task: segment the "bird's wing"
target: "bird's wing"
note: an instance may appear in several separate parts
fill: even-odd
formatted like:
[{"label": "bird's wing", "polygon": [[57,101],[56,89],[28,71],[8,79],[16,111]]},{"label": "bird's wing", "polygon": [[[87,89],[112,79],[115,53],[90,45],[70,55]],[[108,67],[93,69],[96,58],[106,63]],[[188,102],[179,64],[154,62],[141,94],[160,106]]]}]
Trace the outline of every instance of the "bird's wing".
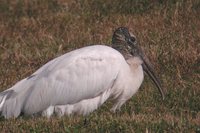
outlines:
[{"label": "bird's wing", "polygon": [[51,61],[42,67],[26,80],[32,80],[33,84],[32,88],[27,94],[27,99],[25,103],[24,108],[25,112],[30,113],[36,112],[45,109],[50,105],[57,105],[72,104],[80,101],[81,100],[95,97],[111,87],[113,83],[116,78],[120,68],[121,63],[125,62],[124,58],[120,53],[113,49],[109,47],[105,46],[91,46],[87,47],[73,51],[55,59]]}]

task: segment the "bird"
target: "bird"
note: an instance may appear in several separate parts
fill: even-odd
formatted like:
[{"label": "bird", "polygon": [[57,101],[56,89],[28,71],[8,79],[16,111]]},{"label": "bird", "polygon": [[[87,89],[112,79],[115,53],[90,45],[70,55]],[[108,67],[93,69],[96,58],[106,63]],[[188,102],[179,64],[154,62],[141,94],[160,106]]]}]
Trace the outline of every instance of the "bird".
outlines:
[{"label": "bird", "polygon": [[22,115],[30,116],[38,114],[46,117],[50,117],[55,113],[59,115],[59,116],[75,114],[82,115],[88,115],[99,107],[109,99],[113,100],[114,104],[110,111],[120,110],[121,106],[137,92],[141,85],[144,79],[144,71],[152,79],[164,100],[165,95],[159,79],[155,74],[153,67],[149,60],[141,48],[135,36],[131,33],[127,27],[118,27],[113,34],[111,47],[106,45],[95,45],[83,47],[67,53],[49,61],[28,77],[23,79],[10,88],[1,92],[0,95],[0,115],[7,119],[12,118],[16,118]]}]

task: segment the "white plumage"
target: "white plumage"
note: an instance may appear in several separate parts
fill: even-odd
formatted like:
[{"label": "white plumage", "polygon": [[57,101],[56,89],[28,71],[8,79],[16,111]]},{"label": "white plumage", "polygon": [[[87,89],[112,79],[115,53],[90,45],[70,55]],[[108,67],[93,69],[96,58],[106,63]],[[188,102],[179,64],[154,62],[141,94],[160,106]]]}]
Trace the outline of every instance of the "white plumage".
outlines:
[{"label": "white plumage", "polygon": [[110,97],[114,99],[115,101],[112,111],[116,110],[136,93],[140,86],[143,80],[143,72],[142,65],[143,61],[137,56],[129,58],[125,60],[125,55],[110,47],[101,45],[95,45],[78,49],[65,54],[50,61],[39,69],[29,77],[22,80],[17,83],[11,88],[0,93],[0,112],[5,118],[18,117],[20,114],[31,115],[40,113],[44,116],[50,117],[54,113],[60,116],[74,114],[74,113],[79,114],[86,115],[98,108],[101,105]]}]

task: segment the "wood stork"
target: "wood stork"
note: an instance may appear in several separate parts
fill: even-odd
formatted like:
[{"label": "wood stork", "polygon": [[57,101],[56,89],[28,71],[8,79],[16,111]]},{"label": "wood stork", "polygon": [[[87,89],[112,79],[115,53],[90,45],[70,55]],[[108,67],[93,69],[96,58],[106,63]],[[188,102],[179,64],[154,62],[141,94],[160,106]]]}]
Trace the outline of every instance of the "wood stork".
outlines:
[{"label": "wood stork", "polygon": [[112,98],[115,102],[111,110],[114,111],[119,108],[137,92],[143,80],[143,69],[151,78],[158,88],[164,100],[164,95],[160,83],[146,57],[137,43],[135,36],[130,33],[126,27],[120,27],[115,30],[112,40],[112,48],[107,46],[99,45],[90,46],[78,49],[65,54],[50,61],[37,70],[37,71],[30,76],[18,82],[10,88],[0,93],[0,114],[6,118],[17,117],[21,114],[30,115],[41,113],[45,116],[49,117],[55,112],[61,116],[65,114],[69,115],[75,113],[84,115],[88,114],[96,109],[105,102],[108,98]]}]

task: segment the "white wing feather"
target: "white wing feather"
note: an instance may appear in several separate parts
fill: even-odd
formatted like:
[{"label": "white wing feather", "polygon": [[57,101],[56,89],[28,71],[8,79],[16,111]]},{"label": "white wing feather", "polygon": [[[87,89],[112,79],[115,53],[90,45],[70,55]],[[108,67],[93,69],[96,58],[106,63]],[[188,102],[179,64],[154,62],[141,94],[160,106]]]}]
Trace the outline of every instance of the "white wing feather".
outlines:
[{"label": "white wing feather", "polygon": [[[18,113],[14,113],[15,106],[18,106],[18,112],[22,112],[26,114],[33,114],[44,110],[50,106],[72,104],[76,103],[82,100],[87,99],[93,98],[97,96],[105,91],[111,87],[118,74],[121,67],[121,64],[125,62],[123,56],[117,51],[111,48],[106,46],[97,45],[83,48],[70,52],[64,55],[54,59],[43,66],[38,70],[31,76],[26,79],[22,80],[23,83],[17,84],[10,89],[16,91],[17,94],[10,99],[5,100],[2,113],[6,117],[10,117],[14,116],[17,117]],[[9,113],[6,112],[9,111],[4,108],[11,106],[10,103],[12,103]],[[11,102],[15,101],[14,103]]]}]

